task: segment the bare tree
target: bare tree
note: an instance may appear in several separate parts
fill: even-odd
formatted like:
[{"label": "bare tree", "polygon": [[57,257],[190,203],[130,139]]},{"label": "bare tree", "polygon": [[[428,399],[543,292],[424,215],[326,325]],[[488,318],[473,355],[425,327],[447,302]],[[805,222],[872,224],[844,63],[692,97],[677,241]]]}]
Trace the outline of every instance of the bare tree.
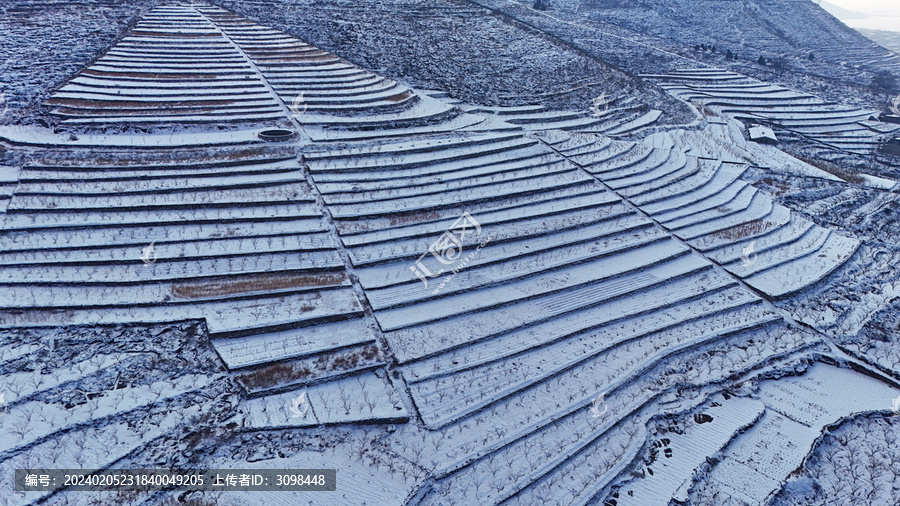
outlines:
[{"label": "bare tree", "polygon": [[10,432],[14,434],[19,436],[20,441],[25,439],[32,430],[29,423],[26,419],[22,418],[17,418],[10,428]]},{"label": "bare tree", "polygon": [[339,382],[339,394],[343,408],[344,407],[346,416],[350,414],[351,400],[349,393],[343,384]]}]

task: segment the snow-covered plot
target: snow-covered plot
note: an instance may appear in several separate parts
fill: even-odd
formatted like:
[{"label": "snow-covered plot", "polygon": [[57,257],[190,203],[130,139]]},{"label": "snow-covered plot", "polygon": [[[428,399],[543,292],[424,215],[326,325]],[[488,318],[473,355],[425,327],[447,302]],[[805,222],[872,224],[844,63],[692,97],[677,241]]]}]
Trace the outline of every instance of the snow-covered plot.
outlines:
[{"label": "snow-covered plot", "polygon": [[[13,373],[0,378],[0,392],[5,392],[6,403],[16,401],[26,393],[30,395],[35,393],[54,388],[66,382],[87,376],[107,367],[117,364],[126,358],[123,354],[96,355],[87,360],[78,361],[56,369],[49,374],[35,376],[32,371]],[[8,359],[12,360],[41,349],[41,345],[30,345],[10,350]],[[3,347],[0,351],[0,355],[6,358],[7,348]]]},{"label": "snow-covered plot", "polygon": [[[816,363],[801,376],[762,381],[759,385],[758,397],[766,406],[765,413],[752,427],[725,448],[722,458],[695,487],[702,487],[708,492],[718,489],[720,502],[729,496],[735,500],[756,504],[764,503],[768,496],[780,489],[781,484],[799,465],[825,426],[856,413],[889,410],[900,390],[876,379],[849,369]],[[742,402],[740,398],[721,402],[725,408],[732,402]]]},{"label": "snow-covered plot", "polygon": [[99,392],[100,396],[90,398],[84,403],[71,408],[53,404],[47,404],[37,401],[21,403],[1,415],[0,430],[0,456],[5,456],[12,450],[24,448],[58,431],[81,425],[98,419],[111,418],[155,402],[163,401],[206,386],[211,379],[204,375],[185,375],[171,381],[162,381],[139,387],[128,387],[106,392]]},{"label": "snow-covered plot", "polygon": [[[155,328],[100,328],[34,329],[18,332],[4,331],[0,343],[4,356],[14,359],[0,362],[4,382],[0,389],[5,394],[0,412],[0,468],[7,469],[60,466],[67,468],[104,468],[175,430],[195,431],[197,420],[209,415],[221,392],[222,375],[215,371],[221,366],[210,360],[214,355],[195,323],[163,325]],[[2,504],[30,504],[45,494],[6,493]],[[11,491],[12,474],[4,473],[2,486]],[[215,416],[224,415],[220,405]],[[171,350],[185,350],[177,356]]]},{"label": "snow-covered plot", "polygon": [[897,188],[899,183],[897,181],[868,174],[860,174],[858,175],[864,179],[864,184],[871,187],[891,191]]},{"label": "snow-covered plot", "polygon": [[791,475],[777,495],[773,497],[771,504],[805,504],[828,505],[838,501],[843,504],[895,504],[897,476],[894,470],[897,460],[897,428],[894,416],[873,413],[858,416],[842,422],[840,426],[830,428],[816,441],[814,451],[805,460],[803,467]]},{"label": "snow-covered plot", "polygon": [[267,33],[231,12],[211,5],[196,8],[198,15],[216,24],[224,37],[249,59],[277,96],[287,105],[299,124],[313,123],[332,124],[336,121],[346,124],[359,123],[390,125],[385,113],[391,113],[393,122],[404,120],[404,110],[410,120],[420,120],[429,116],[440,117],[447,115],[451,108],[434,99],[414,92],[401,84],[351,65],[328,53],[286,34],[272,30]]},{"label": "snow-covered plot", "polygon": [[57,133],[50,129],[34,125],[0,125],[0,137],[21,145],[88,147],[114,146],[142,148],[181,148],[203,146],[224,146],[254,142],[258,142],[259,128],[216,132],[191,131],[187,132],[112,135],[100,132],[81,132],[77,135]]},{"label": "snow-covered plot", "polygon": [[[526,130],[542,132],[556,130],[584,133],[595,133],[613,136],[637,134],[656,123],[663,111],[655,110],[646,111],[646,107],[635,103],[634,97],[623,97],[603,99],[584,111],[549,111],[540,106],[496,107],[460,106],[462,110],[478,114],[489,114],[515,125],[520,125]],[[452,103],[449,99],[443,99]]]},{"label": "snow-covered plot", "polygon": [[[43,467],[58,466],[69,469],[104,469],[144,446],[147,441],[163,436],[171,431],[182,427],[186,419],[195,419],[203,414],[203,406],[197,405],[178,410],[164,410],[154,413],[153,422],[137,423],[130,421],[112,421],[101,426],[88,426],[68,427],[66,432],[59,434],[55,437],[38,441],[27,450],[4,461],[3,465],[9,469],[32,468],[38,463]],[[30,504],[50,494],[43,492],[17,492],[4,495],[5,505],[13,506]],[[13,473],[4,473],[2,484],[5,490],[13,491]]]},{"label": "snow-covered plot", "polygon": [[[4,215],[2,226],[13,240],[2,258],[4,290],[27,290],[29,295],[5,297],[3,305],[27,310],[4,320],[10,324],[113,323],[117,321],[160,321],[207,317],[210,330],[217,333],[252,333],[254,328],[266,328],[346,317],[359,311],[359,304],[341,270],[344,265],[296,162],[277,152],[264,157],[242,148],[234,148],[228,163],[205,163],[191,159],[189,154],[154,165],[136,161],[96,164],[94,173],[79,165],[32,164],[26,167],[12,211]],[[155,175],[159,178],[133,177],[139,165],[142,175]],[[284,311],[271,312],[279,304]]]},{"label": "snow-covered plot", "polygon": [[[508,134],[484,133],[465,140],[429,139],[422,128],[422,140],[407,139],[307,156],[312,182],[322,192],[364,290],[410,390],[413,401],[427,427],[454,436],[451,446],[434,440],[439,482],[426,497],[429,503],[465,503],[477,497],[483,501],[525,501],[538,496],[589,500],[617,475],[616,456],[605,454],[607,475],[583,464],[588,454],[602,453],[606,442],[622,438],[621,455],[636,454],[641,443],[634,410],[664,394],[671,377],[656,376],[667,365],[709,348],[740,342],[744,358],[730,357],[727,351],[707,351],[719,358],[705,364],[711,375],[742,369],[815,341],[779,327],[780,317],[766,309],[757,296],[680,243],[676,234],[624,204],[623,197],[673,215],[697,202],[696,190],[707,191],[711,201],[731,184],[757,192],[738,180],[744,168],[739,164],[698,159],[675,140],[655,137],[641,143],[611,142],[594,136],[545,133],[538,145]],[[478,222],[479,230],[462,237],[453,255],[467,260],[461,265],[429,252],[430,245],[452,230],[463,212]],[[623,427],[592,433],[588,427],[591,401],[605,390],[609,407]],[[715,210],[727,200],[681,212],[685,226],[697,226],[724,214]],[[744,200],[749,215],[772,212],[771,200],[762,195]],[[665,205],[673,195],[683,197],[681,205]],[[577,475],[577,489],[567,488],[568,477]],[[610,175],[610,191],[603,188],[603,175]],[[683,380],[700,381],[694,372]],[[540,114],[528,109],[514,114]],[[742,223],[736,211],[731,222]]]},{"label": "snow-covered plot", "polygon": [[[697,103],[718,114],[752,122],[764,122],[784,130],[797,133],[810,139],[839,149],[862,154],[871,154],[879,145],[881,132],[874,131],[862,123],[877,115],[877,111],[865,110],[831,103],[813,95],[766,83],[729,71],[709,68],[678,70],[669,74],[643,76],[660,81],[660,85],[674,95],[685,100]],[[890,131],[896,131],[900,128],[886,125]]]},{"label": "snow-covered plot", "polygon": [[[399,505],[404,503],[418,484],[423,473],[421,468],[378,447],[369,447],[368,432],[365,428],[351,428],[340,434],[340,443],[321,448],[305,442],[309,439],[299,434],[285,434],[260,440],[247,436],[249,441],[243,445],[250,457],[238,463],[241,469],[270,469],[276,466],[285,469],[336,469],[338,485],[336,492],[296,492],[274,491],[231,492],[192,494],[194,498],[222,506],[238,506],[254,504],[330,505],[357,504]],[[211,468],[237,468],[238,465],[230,454],[217,456],[209,464]]]},{"label": "snow-covered plot", "polygon": [[[667,134],[656,134],[625,149],[618,145],[610,145],[587,156],[579,154],[571,158],[649,215],[663,227],[702,252],[754,287],[776,297],[795,292],[820,280],[846,261],[859,245],[859,241],[818,227],[773,202],[771,198],[739,179],[746,167],[739,163],[697,157],[686,153],[680,141],[684,136],[671,137]],[[562,153],[579,153],[584,147],[570,144]],[[709,133],[725,135],[721,128],[711,127]],[[805,236],[792,231],[806,231]]]},{"label": "snow-covered plot", "polygon": [[302,356],[374,341],[374,337],[368,331],[361,319],[352,319],[296,329],[291,329],[273,333],[215,340],[212,344],[224,362],[232,369],[240,368]]},{"label": "snow-covered plot", "polygon": [[669,504],[670,500],[688,501],[687,494],[694,472],[713,455],[738,435],[739,431],[756,422],[765,410],[765,405],[758,400],[742,397],[735,398],[718,395],[693,416],[687,417],[685,428],[671,431],[659,431],[651,438],[643,456],[643,467],[640,477],[624,484],[618,488],[615,498],[619,506],[645,506]]},{"label": "snow-covered plot", "polygon": [[[177,121],[214,122],[237,120],[263,121],[267,119],[274,120],[283,116],[283,106],[270,94],[251,64],[216,26],[195,9],[181,7],[179,16],[167,19],[163,28],[146,28],[136,27],[109,52],[80,73],[85,79],[62,87],[46,103],[54,107],[53,112],[71,123],[126,122],[156,123]],[[131,96],[122,94],[123,88],[141,86]],[[171,93],[170,83],[180,83],[179,94]],[[229,89],[238,92],[229,95],[220,92]],[[162,88],[163,93],[157,95],[156,88]]]},{"label": "snow-covered plot", "polygon": [[309,386],[305,388],[248,400],[245,406],[244,429],[314,426],[322,424],[330,424],[373,421],[406,421],[409,416],[402,404],[399,396],[384,378],[384,370]]},{"label": "snow-covered plot", "polygon": [[[20,357],[36,351],[42,347],[38,344],[22,344],[15,346],[8,346],[0,347],[0,364],[13,361]],[[4,378],[4,382],[8,385],[10,382],[8,378]]]},{"label": "snow-covered plot", "polygon": [[11,198],[12,194],[16,187],[19,175],[21,169],[17,167],[0,166],[0,212],[5,212]]},{"label": "snow-covered plot", "polygon": [[[39,442],[30,448],[30,452],[21,454],[3,462],[10,469],[29,468],[36,462],[46,463],[44,467],[52,465],[70,469],[105,468],[142,447],[147,439],[159,437],[176,428],[184,421],[183,416],[190,415],[197,416],[201,408],[197,407],[179,413],[174,411],[157,419],[157,424],[136,430],[124,422],[114,422],[101,427],[80,427],[48,440]],[[14,492],[6,495],[4,505],[13,506],[33,504],[40,499],[51,494],[43,492]],[[13,473],[5,473],[2,486],[7,490],[13,490]]]},{"label": "snow-covered plot", "polygon": [[[769,334],[745,333],[698,348],[691,352],[669,356],[666,360],[643,362],[632,375],[624,375],[619,383],[604,386],[597,375],[573,369],[567,378],[551,379],[540,385],[502,400],[480,414],[463,420],[446,431],[453,435],[453,464],[441,466],[442,486],[451,490],[450,496],[429,495],[429,504],[465,503],[473,498],[472,484],[482,476],[492,476],[485,484],[492,490],[488,493],[482,492],[477,496],[496,503],[513,498],[527,505],[537,495],[561,498],[564,503],[587,503],[607,485],[622,468],[619,464],[629,461],[635,456],[645,436],[642,427],[656,411],[653,401],[673,382],[685,381],[694,382],[720,381],[722,371],[742,371],[798,345],[803,336],[786,334],[776,326],[769,329]],[[723,354],[745,339],[749,342],[768,341],[766,351],[754,344],[748,348],[746,358],[735,358],[733,365],[722,370],[702,356]],[[605,392],[606,396],[595,417],[596,392]],[[577,382],[589,387],[587,395],[581,394]],[[634,362],[624,362],[621,367],[634,367]]]}]

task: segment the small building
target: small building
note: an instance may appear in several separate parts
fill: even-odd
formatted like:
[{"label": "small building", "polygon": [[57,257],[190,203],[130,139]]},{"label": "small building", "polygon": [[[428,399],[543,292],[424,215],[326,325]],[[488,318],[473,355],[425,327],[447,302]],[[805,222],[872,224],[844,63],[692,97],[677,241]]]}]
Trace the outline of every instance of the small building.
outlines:
[{"label": "small building", "polygon": [[752,124],[749,129],[749,136],[751,141],[766,144],[778,144],[779,142],[774,132],[771,128],[756,124]]}]

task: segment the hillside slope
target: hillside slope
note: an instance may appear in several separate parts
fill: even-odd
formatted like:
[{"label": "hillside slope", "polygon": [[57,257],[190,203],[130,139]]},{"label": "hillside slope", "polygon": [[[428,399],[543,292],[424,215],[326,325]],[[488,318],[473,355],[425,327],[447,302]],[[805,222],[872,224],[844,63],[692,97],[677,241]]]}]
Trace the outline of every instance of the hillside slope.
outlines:
[{"label": "hillside slope", "polygon": [[[723,50],[730,49],[806,57],[809,52],[819,53],[822,59],[832,62],[844,61],[849,54],[858,53],[860,58],[871,58],[874,66],[880,66],[877,59],[885,57],[886,52],[811,1],[799,0],[726,1],[716,0],[649,0],[631,3],[607,0],[584,2],[567,0],[559,2],[559,10],[574,9],[580,4],[580,14],[602,23],[614,24],[645,35],[652,35],[686,45],[709,43],[716,45]],[[887,66],[898,68],[896,60]]]}]

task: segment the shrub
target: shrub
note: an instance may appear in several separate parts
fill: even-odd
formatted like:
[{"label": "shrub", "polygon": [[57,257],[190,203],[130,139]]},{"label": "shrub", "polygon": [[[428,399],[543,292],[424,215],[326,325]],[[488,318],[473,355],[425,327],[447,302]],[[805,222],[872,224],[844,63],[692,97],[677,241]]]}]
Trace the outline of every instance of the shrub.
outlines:
[{"label": "shrub", "polygon": [[872,87],[881,90],[891,92],[895,91],[899,89],[897,79],[890,71],[882,70],[875,73],[872,80]]},{"label": "shrub", "polygon": [[827,172],[851,183],[862,184],[865,180],[863,177],[855,173],[849,171],[833,163],[827,161],[808,158],[809,157],[797,156],[797,158],[804,162]]}]

